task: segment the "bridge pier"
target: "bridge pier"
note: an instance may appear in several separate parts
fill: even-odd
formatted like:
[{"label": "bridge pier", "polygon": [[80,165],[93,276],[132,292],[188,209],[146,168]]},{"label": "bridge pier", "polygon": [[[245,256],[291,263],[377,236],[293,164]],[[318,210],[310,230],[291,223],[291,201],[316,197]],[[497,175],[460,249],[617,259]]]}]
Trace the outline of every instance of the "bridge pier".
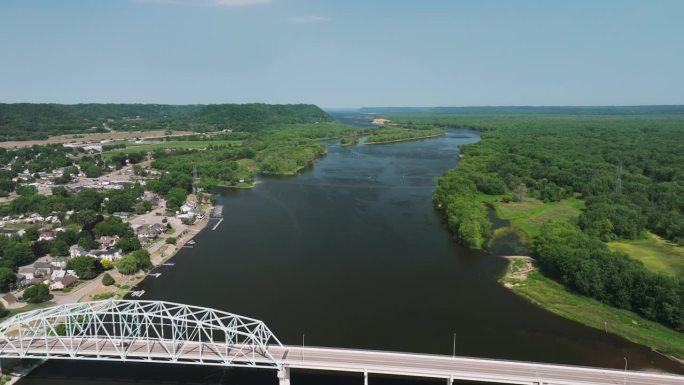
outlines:
[{"label": "bridge pier", "polygon": [[279,369],[277,374],[279,381],[279,385],[290,385],[290,369],[288,368],[282,367],[284,368]]},{"label": "bridge pier", "polygon": [[368,385],[368,371],[365,370],[364,373],[364,385]]}]

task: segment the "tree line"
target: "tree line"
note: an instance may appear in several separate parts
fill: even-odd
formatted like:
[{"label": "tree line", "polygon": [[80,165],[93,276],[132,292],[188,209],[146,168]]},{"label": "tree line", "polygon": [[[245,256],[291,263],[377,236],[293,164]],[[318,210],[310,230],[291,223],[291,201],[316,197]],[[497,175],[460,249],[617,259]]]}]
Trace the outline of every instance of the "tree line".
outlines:
[{"label": "tree line", "polygon": [[305,104],[281,105],[257,104],[177,105],[143,104],[76,104],[72,105],[18,103],[14,104],[0,104],[0,140],[19,140],[46,139],[52,135],[106,132],[110,129],[121,131],[170,129],[177,130],[215,131],[225,129],[240,131],[252,131],[276,124],[331,122],[333,118],[315,105]]},{"label": "tree line", "polygon": [[681,331],[684,321],[684,284],[681,278],[671,278],[650,272],[639,262],[623,254],[608,251],[601,241],[637,238],[650,231],[674,242],[684,245],[684,171],[680,165],[684,164],[684,117],[676,115],[621,116],[617,115],[587,116],[583,115],[545,116],[524,115],[520,116],[475,116],[399,117],[395,119],[418,124],[436,124],[475,129],[482,132],[482,141],[461,148],[462,162],[439,178],[434,194],[435,203],[444,210],[450,229],[456,233],[463,244],[480,248],[489,235],[490,228],[485,201],[487,195],[504,200],[518,200],[521,189],[529,196],[548,202],[557,201],[574,196],[584,199],[586,206],[575,224],[549,224],[535,241],[533,249],[543,272],[565,284],[572,290],[618,307],[629,309],[643,316]]}]

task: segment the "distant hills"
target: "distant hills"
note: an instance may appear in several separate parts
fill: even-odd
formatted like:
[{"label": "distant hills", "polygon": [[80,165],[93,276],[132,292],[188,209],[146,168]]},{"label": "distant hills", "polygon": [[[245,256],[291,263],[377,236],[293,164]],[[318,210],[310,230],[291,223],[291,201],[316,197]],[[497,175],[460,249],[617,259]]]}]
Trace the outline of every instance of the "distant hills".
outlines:
[{"label": "distant hills", "polygon": [[358,110],[361,113],[375,113],[385,115],[501,115],[524,115],[528,114],[541,115],[657,115],[684,115],[684,105],[656,105],[654,106],[498,106],[476,107],[364,107]]},{"label": "distant hills", "polygon": [[237,131],[256,130],[270,125],[292,123],[309,123],[335,120],[314,104],[273,105],[256,103],[250,104],[184,105],[144,104],[42,104],[18,103],[16,104],[0,104],[0,141],[15,140],[45,139],[52,135],[85,133],[94,132],[166,129],[176,130],[191,129],[201,131],[232,129]]}]

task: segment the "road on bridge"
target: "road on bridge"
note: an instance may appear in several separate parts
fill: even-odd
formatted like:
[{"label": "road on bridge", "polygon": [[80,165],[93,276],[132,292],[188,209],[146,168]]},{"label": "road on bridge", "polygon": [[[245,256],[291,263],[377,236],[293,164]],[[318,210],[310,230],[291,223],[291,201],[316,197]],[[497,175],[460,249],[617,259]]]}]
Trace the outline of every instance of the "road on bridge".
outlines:
[{"label": "road on bridge", "polygon": [[[422,354],[383,352],[378,351],[271,345],[267,351],[286,369],[300,369],[368,373],[490,382],[506,384],[591,385],[684,385],[684,377],[673,375],[546,364]],[[16,347],[21,345],[27,357],[35,357],[55,359],[90,359],[123,361],[156,362],[207,365],[244,365],[251,361],[267,363],[271,360],[262,352],[249,346],[227,346],[220,342],[210,343],[143,340],[115,343],[110,339],[52,338],[46,339],[19,340],[14,338],[0,344],[0,357],[16,357],[10,344]]]}]

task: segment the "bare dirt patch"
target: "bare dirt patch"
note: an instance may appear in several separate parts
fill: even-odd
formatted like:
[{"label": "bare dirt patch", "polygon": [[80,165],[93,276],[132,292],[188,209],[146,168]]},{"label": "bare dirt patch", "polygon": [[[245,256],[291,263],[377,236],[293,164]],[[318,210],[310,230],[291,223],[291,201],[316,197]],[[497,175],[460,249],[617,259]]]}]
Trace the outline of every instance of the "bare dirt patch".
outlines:
[{"label": "bare dirt patch", "polygon": [[531,257],[525,256],[506,256],[505,258],[510,260],[510,264],[504,276],[501,281],[505,287],[510,288],[527,280],[529,274],[533,271],[535,271],[534,261]]},{"label": "bare dirt patch", "polygon": [[10,141],[0,142],[0,147],[5,148],[16,148],[29,147],[35,145],[42,145],[58,143],[70,143],[99,142],[103,140],[113,140],[111,141],[133,139],[137,138],[142,139],[146,139],[159,138],[167,136],[182,136],[196,134],[192,131],[173,131],[173,135],[166,135],[166,131],[162,130],[157,130],[153,131],[128,131],[82,134],[72,134],[53,136],[48,139],[42,140],[20,141]]}]

